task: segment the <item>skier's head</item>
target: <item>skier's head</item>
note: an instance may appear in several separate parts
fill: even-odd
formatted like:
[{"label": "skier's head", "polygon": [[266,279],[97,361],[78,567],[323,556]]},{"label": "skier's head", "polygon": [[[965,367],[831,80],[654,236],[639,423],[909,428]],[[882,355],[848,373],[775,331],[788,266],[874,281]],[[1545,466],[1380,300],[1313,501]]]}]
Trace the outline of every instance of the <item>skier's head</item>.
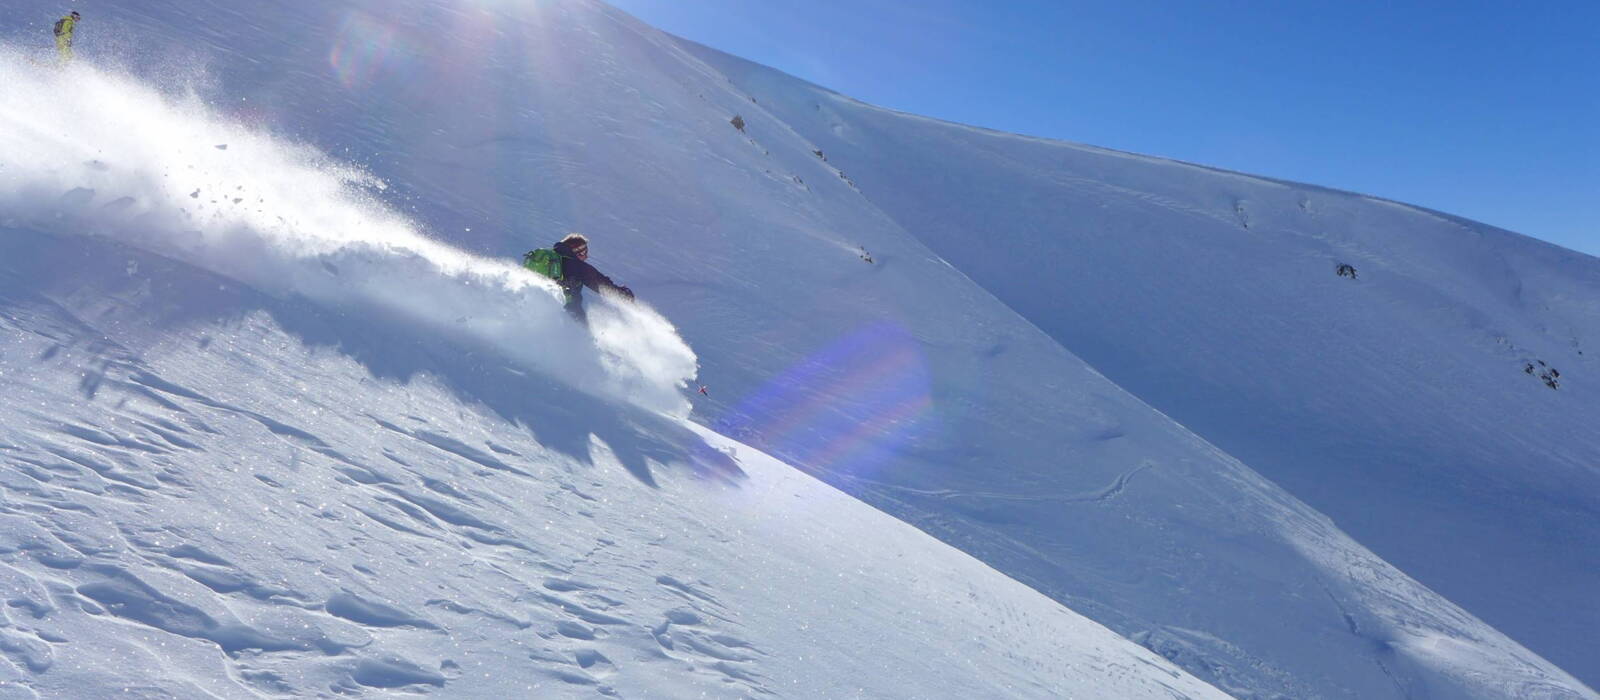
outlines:
[{"label": "skier's head", "polygon": [[580,260],[586,260],[588,256],[589,243],[587,239],[583,234],[577,233],[570,233],[558,243],[557,247],[565,250]]},{"label": "skier's head", "polygon": [[80,12],[76,11],[70,12],[70,17],[75,20],[77,20],[81,18]]}]

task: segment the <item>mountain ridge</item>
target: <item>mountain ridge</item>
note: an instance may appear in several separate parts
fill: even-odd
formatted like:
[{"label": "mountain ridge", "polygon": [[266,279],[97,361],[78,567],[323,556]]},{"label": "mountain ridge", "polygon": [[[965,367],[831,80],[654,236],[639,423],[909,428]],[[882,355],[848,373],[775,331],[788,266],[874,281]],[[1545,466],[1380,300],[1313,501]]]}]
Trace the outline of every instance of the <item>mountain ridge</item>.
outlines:
[{"label": "mountain ridge", "polygon": [[[1540,544],[1536,554],[1520,532],[1563,531],[1562,541],[1593,542],[1594,471],[1581,467],[1598,449],[1580,427],[1596,413],[1590,381],[1595,361],[1582,350],[1595,339],[1600,272],[1596,259],[1503,229],[1381,198],[1059,141],[1035,140],[1036,148],[1016,146],[1009,135],[873,107],[762,66],[684,41],[761,104],[786,119],[900,223],[1013,309],[1134,394],[1356,530],[1356,537],[1448,593],[1498,608],[1496,622],[1548,637],[1544,649],[1582,666],[1592,659],[1588,620],[1569,617],[1585,607],[1568,580],[1590,580],[1592,553],[1581,544]],[[1373,508],[1359,487],[1336,482],[1349,467],[1325,456],[1342,453],[1384,464],[1375,492],[1397,487],[1412,492]],[[1529,504],[1510,517],[1522,524],[1496,532],[1470,524],[1498,491],[1553,506],[1544,514]],[[1334,412],[1306,407],[1319,401],[1355,416],[1374,412],[1365,395],[1393,399],[1381,422],[1341,425]],[[1455,507],[1422,491],[1426,480],[1471,482]],[[1424,508],[1444,518],[1410,542],[1400,536]],[[1456,445],[1417,446],[1413,434],[1460,434]],[[1482,534],[1452,545],[1447,523]],[[1520,451],[1482,442],[1492,435],[1527,445]],[[1396,454],[1457,453],[1409,464]],[[1012,245],[1028,254],[1014,264],[999,252]],[[1536,613],[1528,601],[1546,595],[1560,598]],[[1155,172],[1187,167],[1192,173],[1163,181]],[[1174,336],[1189,344],[1181,354],[1159,344]],[[1463,445],[1478,445],[1486,456],[1458,458]],[[1424,401],[1394,393],[1417,383]],[[1424,368],[1414,376],[1383,368],[1395,365]],[[970,189],[982,197],[926,196]],[[1552,394],[1524,374],[1573,394]],[[1394,318],[1390,326],[1373,319],[1369,308]],[[1444,359],[1460,371],[1427,371]],[[1466,471],[1448,469],[1449,458],[1474,466]],[[1312,343],[1326,347],[1331,361],[1317,358]],[[1336,266],[1352,275],[1336,288]],[[1295,435],[1294,442],[1251,436]],[[1450,557],[1435,556],[1442,537]],[[1521,596],[1531,586],[1548,594]]]}]

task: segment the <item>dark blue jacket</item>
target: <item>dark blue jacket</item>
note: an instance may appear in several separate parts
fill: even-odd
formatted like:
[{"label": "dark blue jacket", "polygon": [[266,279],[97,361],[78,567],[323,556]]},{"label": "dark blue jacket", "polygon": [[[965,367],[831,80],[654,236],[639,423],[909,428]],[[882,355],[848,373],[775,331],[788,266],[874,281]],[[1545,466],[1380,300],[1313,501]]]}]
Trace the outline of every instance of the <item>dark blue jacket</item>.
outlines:
[{"label": "dark blue jacket", "polygon": [[630,300],[634,298],[630,289],[617,284],[610,278],[585,261],[578,259],[571,249],[560,242],[551,247],[562,259],[562,278],[559,283],[566,295],[566,308],[581,319],[585,316],[583,309],[582,292],[585,287],[596,291],[611,290]]}]

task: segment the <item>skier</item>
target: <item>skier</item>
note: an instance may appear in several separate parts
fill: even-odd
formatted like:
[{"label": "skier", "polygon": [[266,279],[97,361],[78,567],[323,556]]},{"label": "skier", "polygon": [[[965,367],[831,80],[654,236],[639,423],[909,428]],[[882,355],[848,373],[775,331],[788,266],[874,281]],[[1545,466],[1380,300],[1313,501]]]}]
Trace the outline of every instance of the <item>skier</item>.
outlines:
[{"label": "skier", "polygon": [[73,58],[72,44],[76,24],[81,17],[78,11],[72,11],[54,24],[53,31],[60,58],[63,63],[70,62]]},{"label": "skier", "polygon": [[616,284],[607,276],[586,262],[588,257],[589,243],[584,235],[572,232],[548,249],[531,250],[524,258],[524,266],[558,281],[566,297],[565,308],[581,323],[586,323],[586,312],[583,305],[582,293],[584,286],[597,292],[612,291],[631,301],[635,297],[629,288]]}]

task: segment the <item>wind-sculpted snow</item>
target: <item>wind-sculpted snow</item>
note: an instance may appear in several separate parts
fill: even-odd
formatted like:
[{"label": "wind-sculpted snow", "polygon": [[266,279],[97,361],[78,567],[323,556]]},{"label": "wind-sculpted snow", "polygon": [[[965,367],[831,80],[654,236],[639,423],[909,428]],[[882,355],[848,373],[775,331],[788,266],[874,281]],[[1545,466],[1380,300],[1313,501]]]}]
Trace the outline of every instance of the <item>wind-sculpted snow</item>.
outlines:
[{"label": "wind-sculpted snow", "polygon": [[472,255],[433,240],[379,199],[385,184],[363,171],[307,147],[223,118],[191,94],[175,98],[137,80],[82,64],[44,69],[13,51],[0,52],[0,84],[7,86],[0,113],[0,215],[5,225],[81,234],[110,239],[199,266],[280,297],[302,297],[329,308],[415,327],[419,331],[481,343],[515,362],[588,390],[675,416],[686,416],[690,405],[682,392],[697,370],[696,357],[665,318],[641,304],[623,304],[590,292],[592,333],[577,325],[562,309],[559,288],[512,263]]},{"label": "wind-sculpted snow", "polygon": [[1041,697],[1216,698],[1224,696],[1160,658],[972,559],[750,448],[638,407],[586,395],[516,367],[410,348],[404,329],[362,324],[339,312],[264,294],[222,276],[109,239],[0,228],[0,601],[0,698],[383,697],[437,693],[439,697]]}]

